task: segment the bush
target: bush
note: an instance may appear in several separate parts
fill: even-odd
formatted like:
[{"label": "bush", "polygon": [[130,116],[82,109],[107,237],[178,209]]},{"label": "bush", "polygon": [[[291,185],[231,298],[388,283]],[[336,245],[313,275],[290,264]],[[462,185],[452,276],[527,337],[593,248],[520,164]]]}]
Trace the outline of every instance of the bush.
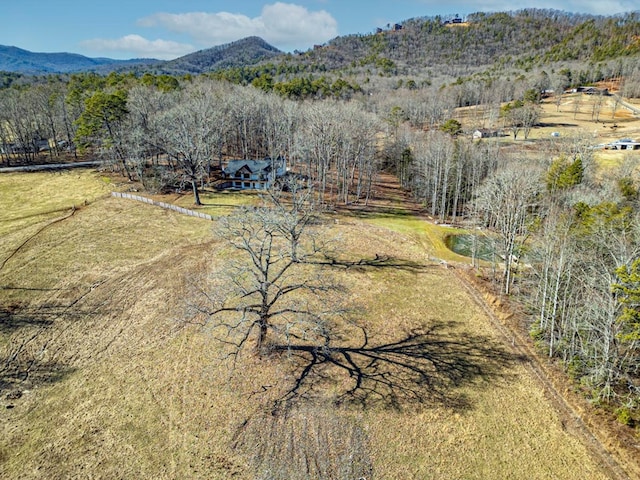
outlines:
[{"label": "bush", "polygon": [[636,424],[636,420],[633,415],[630,409],[631,408],[625,407],[627,406],[618,408],[615,412],[616,416],[618,422],[629,427],[633,428]]}]

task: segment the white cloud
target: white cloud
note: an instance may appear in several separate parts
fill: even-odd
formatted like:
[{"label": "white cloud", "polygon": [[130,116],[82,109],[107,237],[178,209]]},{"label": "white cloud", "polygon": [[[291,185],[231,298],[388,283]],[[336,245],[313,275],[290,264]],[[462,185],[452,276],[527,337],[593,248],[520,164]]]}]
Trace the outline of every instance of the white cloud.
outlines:
[{"label": "white cloud", "polygon": [[142,19],[137,24],[147,27],[161,26],[172,32],[190,35],[204,48],[237,40],[249,36],[258,36],[281,49],[306,48],[316,43],[323,43],[337,35],[337,22],[329,13],[323,10],[312,12],[299,5],[278,2],[263,7],[260,17],[251,18],[245,15],[222,12],[215,13],[195,12],[178,14],[158,13]]},{"label": "white cloud", "polygon": [[125,52],[134,57],[154,58],[163,59],[172,59],[192,52],[196,50],[192,45],[159,39],[155,40],[149,40],[141,36],[135,34],[131,34],[117,39],[101,39],[99,38],[86,40],[82,42],[83,47],[99,52]]}]

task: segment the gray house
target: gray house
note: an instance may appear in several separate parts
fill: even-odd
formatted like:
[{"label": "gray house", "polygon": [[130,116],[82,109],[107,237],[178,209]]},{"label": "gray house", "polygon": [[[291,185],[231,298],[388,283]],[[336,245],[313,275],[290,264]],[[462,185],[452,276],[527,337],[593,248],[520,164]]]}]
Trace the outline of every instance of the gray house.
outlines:
[{"label": "gray house", "polygon": [[274,159],[267,158],[263,160],[230,160],[223,169],[224,187],[236,189],[264,189],[268,188],[279,178],[285,176],[286,172],[286,163],[284,158],[280,157]]}]

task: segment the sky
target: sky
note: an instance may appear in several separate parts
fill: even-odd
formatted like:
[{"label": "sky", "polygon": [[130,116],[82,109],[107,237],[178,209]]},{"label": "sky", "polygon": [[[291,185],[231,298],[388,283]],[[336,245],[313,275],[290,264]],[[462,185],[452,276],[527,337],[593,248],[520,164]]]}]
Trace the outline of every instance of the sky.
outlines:
[{"label": "sky", "polygon": [[474,1],[454,0],[293,0],[289,1],[247,0],[224,1],[215,0],[0,0],[0,45],[14,46],[35,52],[63,52],[76,53],[91,57],[105,57],[117,59],[144,58],[173,59],[192,52],[231,42],[249,36],[258,36],[283,51],[306,50],[341,35],[371,33],[377,28],[412,18],[439,15],[452,17],[457,14],[463,17],[469,13],[507,11],[524,8],[548,8],[570,12],[608,15],[640,10],[640,0],[493,0]]}]

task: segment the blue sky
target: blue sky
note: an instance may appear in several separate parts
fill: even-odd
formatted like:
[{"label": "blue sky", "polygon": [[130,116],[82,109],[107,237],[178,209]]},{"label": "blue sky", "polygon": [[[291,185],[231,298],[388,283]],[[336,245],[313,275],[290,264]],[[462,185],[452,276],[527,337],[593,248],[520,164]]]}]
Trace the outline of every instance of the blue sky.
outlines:
[{"label": "blue sky", "polygon": [[639,0],[523,0],[516,2],[505,0],[464,1],[460,0],[303,0],[280,1],[252,0],[220,1],[216,0],[0,0],[0,44],[15,46],[35,52],[71,52],[93,57],[105,57],[123,59],[140,57],[170,59],[256,34],[283,51],[304,50],[340,35],[372,32],[378,27],[416,17],[439,15],[464,15],[480,11],[506,11],[528,7],[549,8],[579,13],[612,14],[640,9]]}]

